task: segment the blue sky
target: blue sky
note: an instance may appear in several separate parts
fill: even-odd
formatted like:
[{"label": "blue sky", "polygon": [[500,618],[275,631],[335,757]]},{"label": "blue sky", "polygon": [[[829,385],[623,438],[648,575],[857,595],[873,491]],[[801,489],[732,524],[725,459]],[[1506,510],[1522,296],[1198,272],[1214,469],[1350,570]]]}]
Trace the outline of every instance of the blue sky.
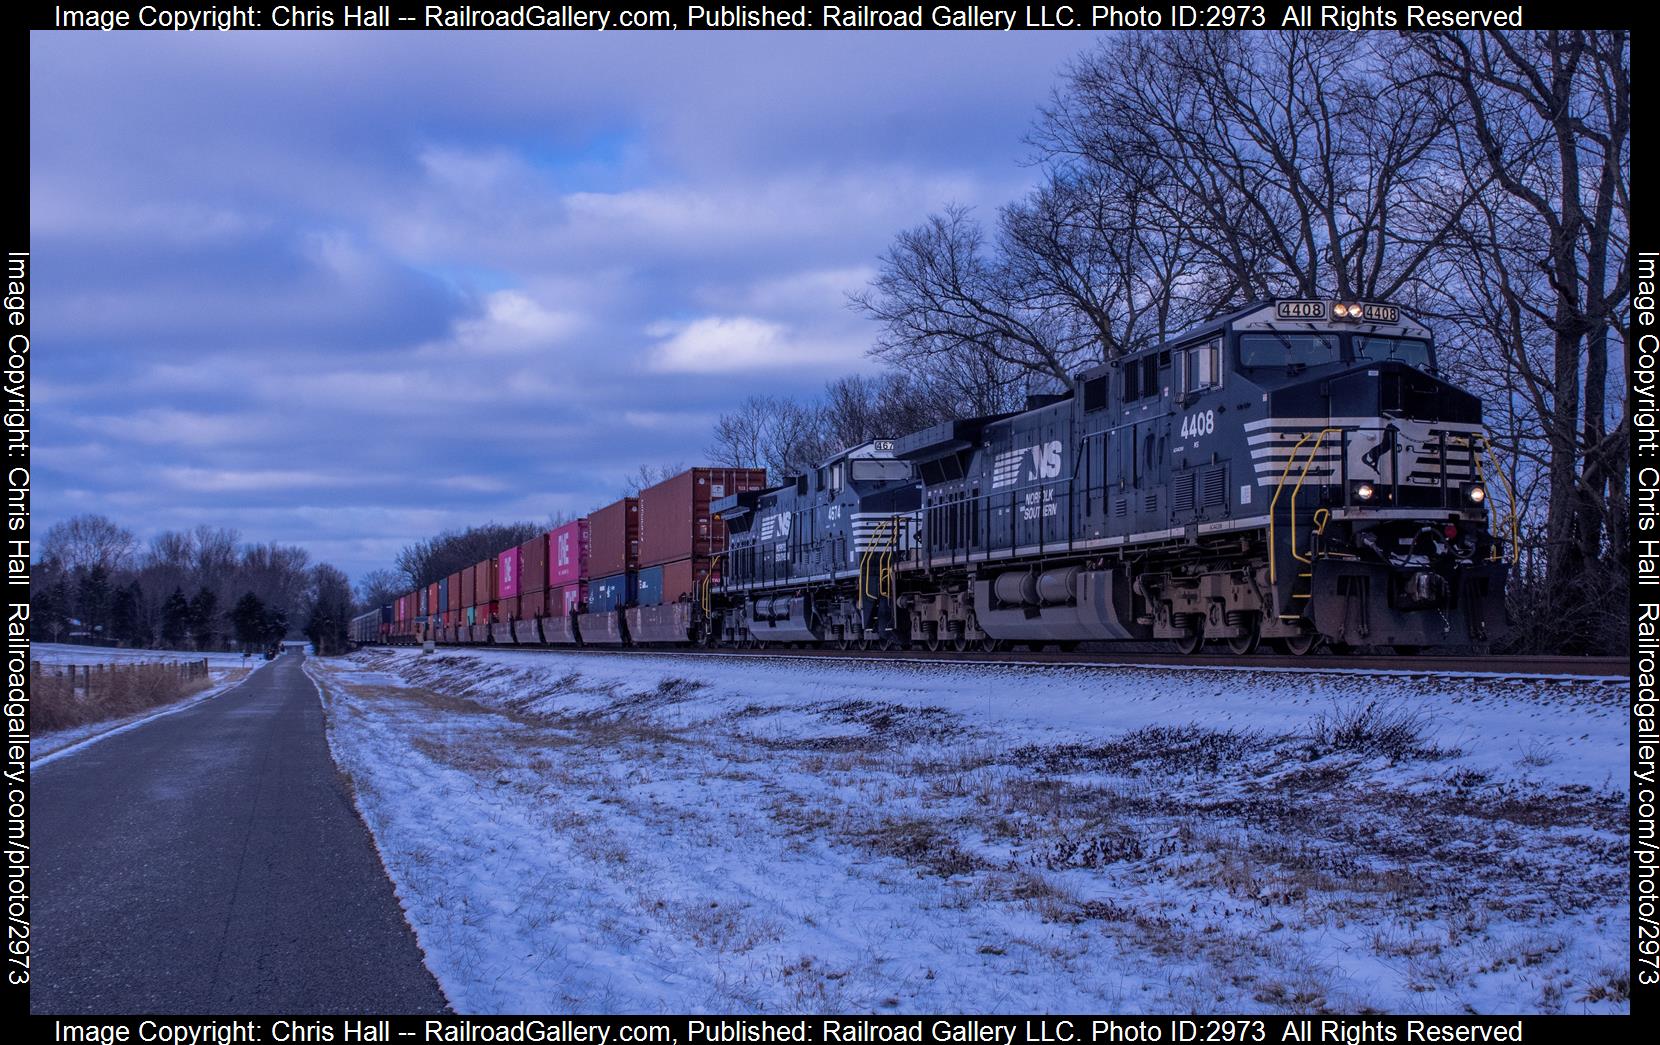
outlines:
[{"label": "blue sky", "polygon": [[354,575],[389,563],[399,547],[447,527],[586,511],[611,499],[639,464],[702,460],[714,417],[750,393],[810,393],[830,377],[868,368],[873,325],[845,307],[895,233],[953,201],[989,217],[1036,181],[1022,137],[1063,65],[1093,40],[1073,33],[344,33],[33,34],[31,53],[31,206],[34,294],[34,484],[37,527],[83,511],[102,511],[146,536],[204,522],[238,527],[247,540],[299,543]]}]

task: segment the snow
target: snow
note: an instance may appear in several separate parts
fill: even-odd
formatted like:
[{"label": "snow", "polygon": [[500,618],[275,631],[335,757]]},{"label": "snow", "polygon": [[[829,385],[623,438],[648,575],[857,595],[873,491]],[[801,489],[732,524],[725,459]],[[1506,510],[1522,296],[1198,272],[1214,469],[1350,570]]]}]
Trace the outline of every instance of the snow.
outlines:
[{"label": "snow", "polygon": [[1625,681],[1372,673],[918,663],[716,656],[397,650],[308,663],[328,706],[330,738],[432,969],[458,1012],[598,1012],[1625,1012]]},{"label": "snow", "polygon": [[30,659],[44,664],[55,665],[78,665],[108,663],[169,663],[208,660],[210,669],[252,667],[259,657],[245,658],[242,653],[113,648],[68,644],[32,643],[30,649]]},{"label": "snow", "polygon": [[31,742],[31,769],[39,768],[53,761],[70,756],[108,738],[138,727],[155,718],[181,711],[219,695],[241,682],[252,668],[265,664],[261,658],[244,659],[240,653],[118,649],[67,644],[33,643],[29,659],[47,665],[80,665],[120,663],[166,663],[208,660],[209,688],[191,694],[179,701],[126,716],[98,721],[34,736]]}]

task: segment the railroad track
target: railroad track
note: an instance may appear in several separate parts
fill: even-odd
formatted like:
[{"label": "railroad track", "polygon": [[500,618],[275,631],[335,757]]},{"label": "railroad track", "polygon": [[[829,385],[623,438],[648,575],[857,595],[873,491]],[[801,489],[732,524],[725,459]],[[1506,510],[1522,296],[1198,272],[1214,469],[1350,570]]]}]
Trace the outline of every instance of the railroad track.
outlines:
[{"label": "railroad track", "polygon": [[772,660],[850,660],[908,663],[980,664],[1001,666],[1202,668],[1298,671],[1316,673],[1371,673],[1530,677],[1630,678],[1630,660],[1621,657],[1425,655],[1315,653],[1304,657],[1269,654],[1234,655],[1225,653],[1186,656],[1181,654],[1084,650],[1069,652],[931,652],[923,650],[855,650],[796,648],[728,649],[579,646],[442,646],[438,649],[464,651],[476,649],[663,657],[702,656]]}]

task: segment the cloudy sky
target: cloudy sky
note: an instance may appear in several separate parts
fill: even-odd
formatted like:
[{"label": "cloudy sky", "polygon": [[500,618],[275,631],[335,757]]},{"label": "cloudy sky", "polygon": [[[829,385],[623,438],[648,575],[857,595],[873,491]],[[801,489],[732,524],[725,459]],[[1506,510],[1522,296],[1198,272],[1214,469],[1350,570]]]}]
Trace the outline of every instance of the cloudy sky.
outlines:
[{"label": "cloudy sky", "polygon": [[203,522],[236,526],[247,540],[295,542],[353,574],[388,564],[400,546],[450,526],[586,511],[611,499],[639,464],[702,460],[715,416],[751,392],[810,392],[830,377],[867,368],[873,325],[845,307],[895,233],[954,201],[988,216],[1035,181],[1021,138],[1065,62],[1093,41],[1072,33],[340,34],[33,34],[31,59],[31,208],[36,323],[34,481],[38,527],[84,511],[102,511],[146,536]]}]

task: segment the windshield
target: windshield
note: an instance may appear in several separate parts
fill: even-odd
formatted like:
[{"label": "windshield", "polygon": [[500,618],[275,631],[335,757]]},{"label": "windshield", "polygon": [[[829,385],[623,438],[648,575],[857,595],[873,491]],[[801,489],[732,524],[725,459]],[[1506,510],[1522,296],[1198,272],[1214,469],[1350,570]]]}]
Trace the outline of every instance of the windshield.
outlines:
[{"label": "windshield", "polygon": [[1339,361],[1338,337],[1334,335],[1289,334],[1250,334],[1240,337],[1240,364],[1245,367],[1266,366],[1315,366]]},{"label": "windshield", "polygon": [[858,459],[851,461],[851,479],[856,482],[875,482],[908,480],[913,477],[911,462],[885,459]]},{"label": "windshield", "polygon": [[1356,335],[1353,340],[1356,361],[1397,360],[1421,369],[1431,369],[1433,365],[1428,342],[1416,339]]}]

